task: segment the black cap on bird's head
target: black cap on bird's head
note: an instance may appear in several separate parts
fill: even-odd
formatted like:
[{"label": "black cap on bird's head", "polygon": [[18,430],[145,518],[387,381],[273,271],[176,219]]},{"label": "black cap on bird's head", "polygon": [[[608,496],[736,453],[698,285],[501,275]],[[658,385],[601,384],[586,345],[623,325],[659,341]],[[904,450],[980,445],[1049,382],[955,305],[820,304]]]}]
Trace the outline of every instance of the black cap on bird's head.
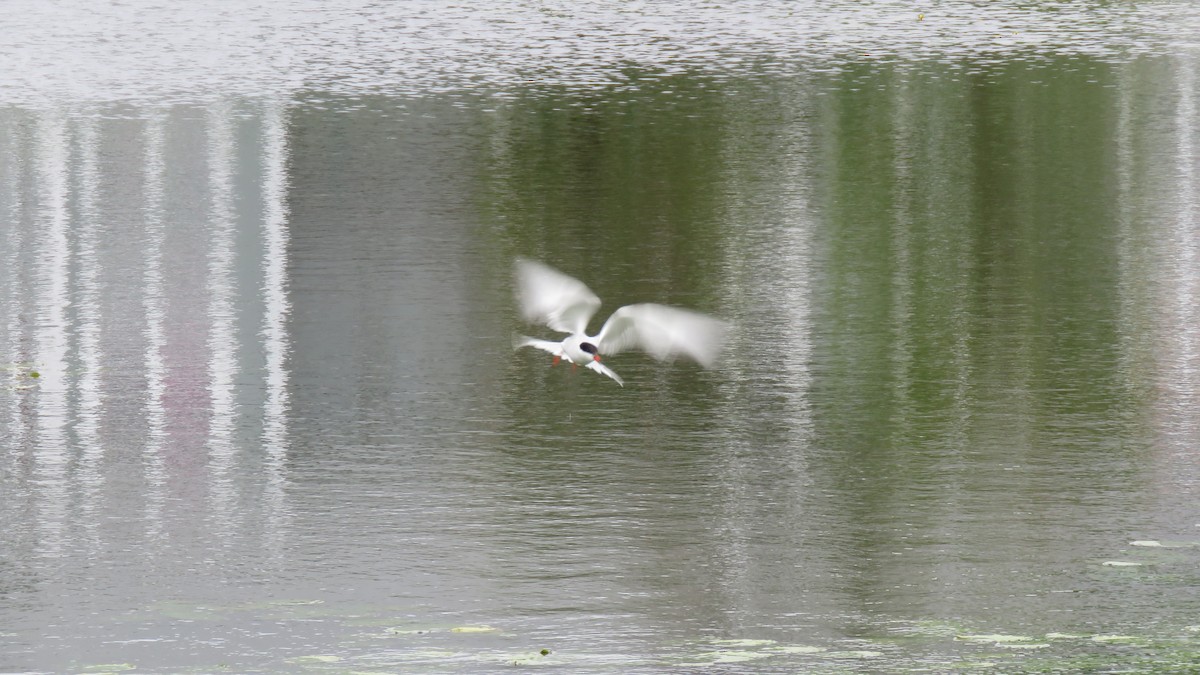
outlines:
[{"label": "black cap on bird's head", "polygon": [[588,342],[582,342],[579,346],[580,349],[585,352],[593,355],[594,360],[599,361],[600,359],[598,352],[598,348],[594,345]]}]

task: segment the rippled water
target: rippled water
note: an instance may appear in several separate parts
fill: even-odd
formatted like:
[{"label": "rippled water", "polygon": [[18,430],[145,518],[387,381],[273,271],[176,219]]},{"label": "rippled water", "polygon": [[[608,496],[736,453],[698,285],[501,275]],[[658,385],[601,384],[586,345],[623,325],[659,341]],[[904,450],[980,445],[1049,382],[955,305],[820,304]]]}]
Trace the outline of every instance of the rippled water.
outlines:
[{"label": "rippled water", "polygon": [[[1188,3],[517,3],[506,5],[303,3],[132,4],[9,3],[0,49],[8,64],[0,79],[0,671],[272,671],[475,672],[544,667],[570,672],[1046,672],[1187,669],[1200,652],[1196,441],[1200,440],[1200,226],[1196,14]],[[624,353],[609,360],[627,387],[509,348],[520,324],[511,297],[515,256],[540,258],[586,281],[612,308],[651,299],[715,313],[734,325],[727,354],[712,372]]]},{"label": "rippled water", "polygon": [[1059,2],[942,2],[931,4],[900,2],[631,2],[383,3],[339,0],[334,2],[189,3],[184,9],[169,3],[11,2],[0,50],[12,65],[0,78],[0,97],[11,104],[58,105],[83,101],[161,103],[225,96],[310,91],[343,96],[378,94],[410,97],[449,93],[505,97],[549,87],[589,89],[637,85],[637,78],[700,72],[722,80],[749,72],[772,76],[834,71],[856,64],[900,64],[919,69],[938,62],[965,71],[1018,59],[1038,62],[1057,57],[1121,60],[1140,54],[1195,53],[1200,20],[1189,3]]}]

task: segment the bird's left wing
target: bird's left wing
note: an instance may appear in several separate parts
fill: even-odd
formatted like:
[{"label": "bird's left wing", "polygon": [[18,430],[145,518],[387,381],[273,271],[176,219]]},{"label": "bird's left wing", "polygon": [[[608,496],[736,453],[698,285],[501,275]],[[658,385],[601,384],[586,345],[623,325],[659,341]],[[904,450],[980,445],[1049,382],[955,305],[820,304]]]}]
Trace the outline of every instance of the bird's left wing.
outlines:
[{"label": "bird's left wing", "polygon": [[572,333],[583,333],[588,323],[601,304],[600,299],[583,283],[553,268],[535,261],[519,258],[516,262],[517,295],[524,319],[530,322],[542,323],[559,332]]},{"label": "bird's left wing", "polygon": [[714,365],[726,338],[729,326],[726,322],[698,312],[656,304],[625,305],[612,314],[601,330],[597,338],[599,353],[607,355],[630,349],[640,349],[660,360],[670,360],[680,355],[687,356],[708,369]]}]

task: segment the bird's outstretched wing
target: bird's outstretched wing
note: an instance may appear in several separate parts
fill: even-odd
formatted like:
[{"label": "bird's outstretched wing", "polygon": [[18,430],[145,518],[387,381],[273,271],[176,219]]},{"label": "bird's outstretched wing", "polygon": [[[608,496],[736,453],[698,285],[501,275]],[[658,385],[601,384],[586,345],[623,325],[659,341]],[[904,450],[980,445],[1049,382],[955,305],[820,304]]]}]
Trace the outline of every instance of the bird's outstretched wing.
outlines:
[{"label": "bird's outstretched wing", "polygon": [[556,331],[567,333],[583,333],[589,321],[601,304],[600,299],[583,283],[544,264],[519,257],[516,264],[517,298],[525,321],[544,324]]},{"label": "bird's outstretched wing", "polygon": [[561,346],[561,342],[557,342],[537,339],[525,336],[518,335],[513,338],[513,346],[515,350],[524,347],[534,347],[543,350],[560,357],[563,355]]},{"label": "bird's outstretched wing", "polygon": [[726,337],[728,326],[726,322],[697,312],[656,304],[635,304],[622,307],[612,314],[599,333],[597,340],[600,353],[606,355],[632,349],[641,349],[657,359],[667,361],[682,355],[690,358],[707,368],[712,367],[715,363]]},{"label": "bird's outstretched wing", "polygon": [[596,372],[607,376],[611,378],[623,387],[623,379],[609,368],[598,361],[593,360],[588,362],[585,367]]}]

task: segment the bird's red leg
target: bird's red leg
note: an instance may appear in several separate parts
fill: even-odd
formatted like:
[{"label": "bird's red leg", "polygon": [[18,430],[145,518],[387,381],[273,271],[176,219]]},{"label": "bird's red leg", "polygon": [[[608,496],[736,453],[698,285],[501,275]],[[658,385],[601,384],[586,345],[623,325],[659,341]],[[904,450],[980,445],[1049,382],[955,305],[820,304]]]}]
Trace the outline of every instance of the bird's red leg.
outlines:
[{"label": "bird's red leg", "polygon": [[559,362],[560,360],[560,356],[558,355],[554,355],[553,358],[552,363],[552,367],[556,366]]}]

